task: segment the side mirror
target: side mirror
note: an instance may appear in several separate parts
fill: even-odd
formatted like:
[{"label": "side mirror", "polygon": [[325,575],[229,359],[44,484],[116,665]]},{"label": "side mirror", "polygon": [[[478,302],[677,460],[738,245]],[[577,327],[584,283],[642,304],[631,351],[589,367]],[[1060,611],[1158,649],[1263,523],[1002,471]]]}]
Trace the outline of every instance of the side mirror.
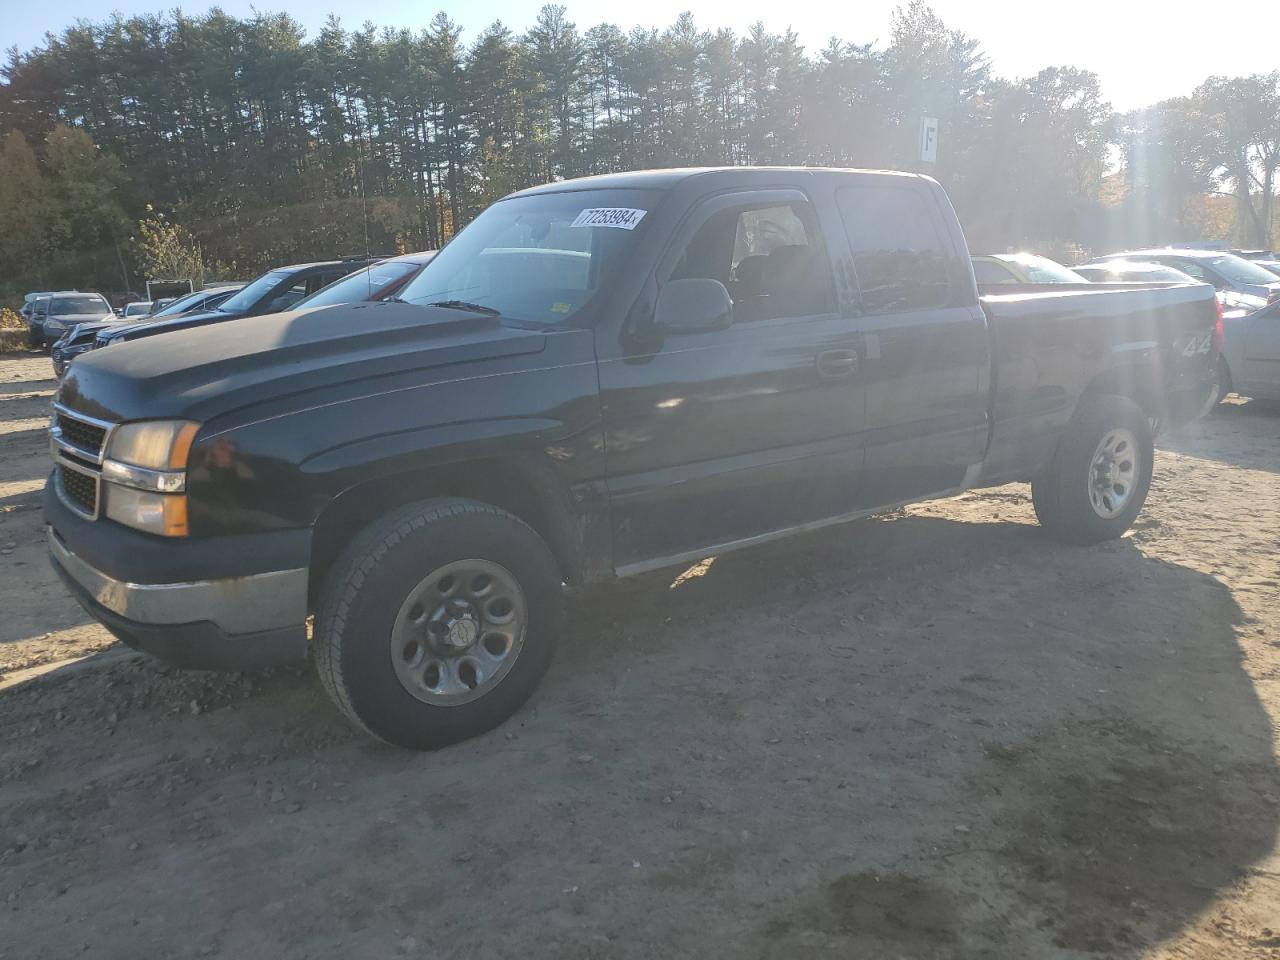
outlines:
[{"label": "side mirror", "polygon": [[727,328],[733,323],[733,302],[725,285],[714,279],[692,278],[669,281],[660,291],[655,310],[655,325],[662,331],[673,334],[690,334]]}]

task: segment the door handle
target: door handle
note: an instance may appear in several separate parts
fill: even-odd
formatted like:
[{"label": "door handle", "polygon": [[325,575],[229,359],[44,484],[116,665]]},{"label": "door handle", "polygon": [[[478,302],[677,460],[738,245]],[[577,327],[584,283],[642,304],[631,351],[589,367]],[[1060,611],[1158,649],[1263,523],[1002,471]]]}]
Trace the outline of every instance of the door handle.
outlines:
[{"label": "door handle", "polygon": [[816,359],[817,368],[820,376],[831,378],[849,376],[855,373],[858,367],[858,357],[855,350],[845,349],[825,351],[819,354]]}]

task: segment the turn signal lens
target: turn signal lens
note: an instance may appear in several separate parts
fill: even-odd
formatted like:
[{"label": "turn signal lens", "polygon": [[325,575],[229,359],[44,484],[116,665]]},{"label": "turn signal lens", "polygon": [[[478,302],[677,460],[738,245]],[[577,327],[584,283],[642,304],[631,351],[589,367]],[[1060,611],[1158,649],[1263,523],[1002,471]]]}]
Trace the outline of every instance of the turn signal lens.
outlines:
[{"label": "turn signal lens", "polygon": [[103,484],[106,498],[105,513],[108,518],[129,527],[152,534],[169,537],[179,537],[188,535],[187,499],[184,495],[162,494],[112,484]]}]

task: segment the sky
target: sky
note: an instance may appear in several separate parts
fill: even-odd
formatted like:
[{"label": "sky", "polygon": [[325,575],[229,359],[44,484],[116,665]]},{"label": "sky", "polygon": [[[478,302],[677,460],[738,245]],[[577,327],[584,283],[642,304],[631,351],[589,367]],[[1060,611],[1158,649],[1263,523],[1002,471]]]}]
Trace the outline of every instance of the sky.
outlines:
[{"label": "sky", "polygon": [[[1092,70],[1100,76],[1103,91],[1115,108],[1123,111],[1189,92],[1208,76],[1267,72],[1280,66],[1267,18],[1254,29],[1224,21],[1216,27],[1202,16],[1182,17],[1165,0],[1076,0],[1072,4],[1037,7],[1026,0],[935,0],[931,4],[944,22],[980,40],[998,75],[1014,78],[1032,75],[1044,67],[1068,65]],[[728,26],[740,31],[759,19],[773,32],[794,29],[811,54],[818,51],[832,34],[856,43],[887,42],[891,14],[899,0],[846,0],[842,3],[796,0],[784,5],[772,0],[655,0],[622,6],[602,0],[564,0],[570,18],[583,30],[606,20],[626,29],[636,25],[665,27],[686,9],[704,30]],[[471,0],[466,4],[438,6],[426,0],[287,0],[223,0],[219,5],[229,13],[250,17],[255,6],[264,11],[286,9],[313,34],[332,11],[350,28],[369,20],[380,26],[422,28],[441,8],[465,29],[464,42],[497,18],[518,32],[533,23],[540,0]],[[162,11],[171,5],[151,0],[0,0],[0,48],[37,46],[47,31],[56,33],[79,18],[102,20],[115,11],[128,14]],[[206,8],[203,2],[183,6],[191,14]]]}]

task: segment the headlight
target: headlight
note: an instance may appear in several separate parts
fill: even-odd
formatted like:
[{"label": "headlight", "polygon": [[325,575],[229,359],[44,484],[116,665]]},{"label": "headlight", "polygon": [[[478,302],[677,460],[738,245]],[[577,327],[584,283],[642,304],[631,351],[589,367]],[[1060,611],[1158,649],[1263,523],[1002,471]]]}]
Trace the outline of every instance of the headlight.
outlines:
[{"label": "headlight", "polygon": [[192,442],[199,425],[189,421],[144,421],[121,425],[113,431],[106,457],[121,463],[156,471],[185,470]]},{"label": "headlight", "polygon": [[188,421],[145,421],[120,425],[111,434],[102,468],[106,499],[105,512],[110,519],[145,532],[166,536],[183,536],[187,535],[186,467],[192,443],[199,428],[199,424]]},{"label": "headlight", "polygon": [[105,512],[108,518],[125,525],[148,533],[172,537],[187,535],[187,503],[185,495],[152,493],[110,483],[104,485],[106,497]]}]

